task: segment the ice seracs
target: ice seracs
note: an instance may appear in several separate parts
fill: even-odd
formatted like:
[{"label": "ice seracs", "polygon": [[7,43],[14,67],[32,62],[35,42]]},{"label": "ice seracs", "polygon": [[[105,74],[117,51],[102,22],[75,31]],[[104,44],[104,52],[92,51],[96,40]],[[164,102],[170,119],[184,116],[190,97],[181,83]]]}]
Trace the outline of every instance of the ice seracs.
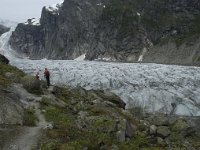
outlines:
[{"label": "ice seracs", "polygon": [[65,0],[62,0],[62,1],[56,4],[51,5],[49,6],[45,6],[45,9],[48,10],[48,11],[53,13],[54,14],[60,15],[59,14],[59,12],[58,12],[60,8],[61,6],[62,8],[62,5],[64,1]]}]

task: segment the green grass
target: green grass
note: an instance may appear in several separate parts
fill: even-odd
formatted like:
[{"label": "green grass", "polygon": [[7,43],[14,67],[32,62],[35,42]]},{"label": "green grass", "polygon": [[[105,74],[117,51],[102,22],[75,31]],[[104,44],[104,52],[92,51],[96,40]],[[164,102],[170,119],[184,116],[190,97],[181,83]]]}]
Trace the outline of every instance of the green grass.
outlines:
[{"label": "green grass", "polygon": [[5,76],[5,75],[7,72],[14,73],[17,77],[21,78],[21,77],[25,76],[25,73],[17,68],[13,66],[0,63],[0,75]]},{"label": "green grass", "polygon": [[143,133],[139,133],[135,138],[130,141],[123,143],[120,145],[120,149],[127,150],[133,149],[135,150],[139,150],[143,148],[148,147],[148,140],[145,134]]},{"label": "green grass", "polygon": [[48,122],[53,122],[55,124],[61,125],[63,127],[70,127],[74,125],[75,123],[74,124],[74,119],[72,115],[68,114],[67,110],[66,109],[53,106],[46,106],[45,108],[46,112],[44,113],[45,117]]}]

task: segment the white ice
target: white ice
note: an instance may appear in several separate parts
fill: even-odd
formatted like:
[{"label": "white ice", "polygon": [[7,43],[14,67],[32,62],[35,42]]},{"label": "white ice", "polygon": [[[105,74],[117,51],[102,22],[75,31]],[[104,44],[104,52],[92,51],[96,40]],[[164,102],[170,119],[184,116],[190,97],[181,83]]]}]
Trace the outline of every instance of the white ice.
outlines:
[{"label": "white ice", "polygon": [[29,24],[37,26],[40,26],[40,19],[36,18],[32,18],[32,20],[31,18],[29,22],[29,18],[24,24],[29,25]]},{"label": "white ice", "polygon": [[[169,114],[174,114],[190,116],[200,116],[200,68],[192,66],[179,66],[171,65],[151,64],[129,63],[116,63],[100,62],[90,61],[46,60],[47,59],[39,60],[33,60],[16,58],[16,57],[10,49],[7,41],[10,34],[9,32],[3,35],[6,38],[0,38],[1,48],[0,52],[8,55],[12,65],[14,65],[28,73],[34,75],[39,71],[41,77],[46,66],[49,69],[51,74],[51,82],[54,84],[69,85],[74,87],[76,86],[80,86],[86,89],[98,89],[109,90],[115,93],[123,99],[128,104],[127,107],[138,106],[142,107],[145,111],[154,112],[163,112]],[[172,107],[172,103],[175,107]]]}]

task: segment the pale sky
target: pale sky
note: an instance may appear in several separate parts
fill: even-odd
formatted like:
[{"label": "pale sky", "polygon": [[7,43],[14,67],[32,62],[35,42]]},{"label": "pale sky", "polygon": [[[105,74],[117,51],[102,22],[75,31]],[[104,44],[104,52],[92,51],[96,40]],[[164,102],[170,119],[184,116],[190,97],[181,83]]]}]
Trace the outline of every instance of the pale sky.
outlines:
[{"label": "pale sky", "polygon": [[0,0],[0,17],[1,19],[5,19],[18,22],[24,22],[29,18],[40,18],[42,9],[43,6],[47,6],[61,2],[63,2],[63,0]]}]

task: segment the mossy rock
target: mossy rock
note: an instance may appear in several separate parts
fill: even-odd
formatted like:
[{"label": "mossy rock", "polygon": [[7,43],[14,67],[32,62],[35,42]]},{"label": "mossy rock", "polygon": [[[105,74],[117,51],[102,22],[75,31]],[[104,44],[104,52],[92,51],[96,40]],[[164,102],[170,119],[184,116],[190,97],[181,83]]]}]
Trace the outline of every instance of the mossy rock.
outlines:
[{"label": "mossy rock", "polygon": [[169,127],[165,126],[159,126],[157,129],[157,135],[163,138],[164,138],[170,135],[171,131],[170,133]]},{"label": "mossy rock", "polygon": [[34,77],[32,76],[30,76],[26,75],[28,76],[23,77],[21,81],[21,82],[23,85],[23,86],[28,92],[39,95],[43,94],[43,92],[41,86],[40,80],[38,80]]},{"label": "mossy rock", "polygon": [[187,123],[187,121],[183,119],[178,119],[174,124],[172,127],[172,130],[175,131],[185,131],[189,129],[190,128],[192,127]]}]

